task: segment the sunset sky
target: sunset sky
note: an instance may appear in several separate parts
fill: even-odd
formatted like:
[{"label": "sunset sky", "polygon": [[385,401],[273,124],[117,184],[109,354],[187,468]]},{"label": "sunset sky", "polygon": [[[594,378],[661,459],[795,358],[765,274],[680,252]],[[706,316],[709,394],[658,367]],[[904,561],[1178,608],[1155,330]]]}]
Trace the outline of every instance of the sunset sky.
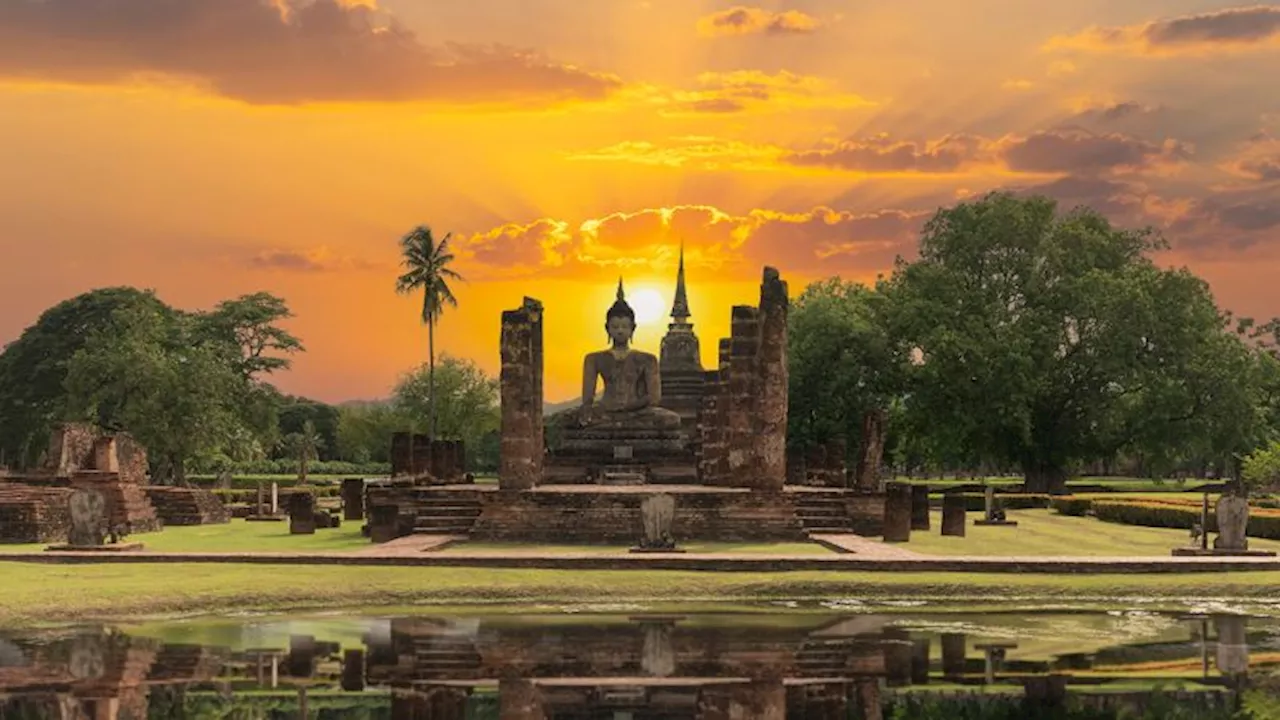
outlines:
[{"label": "sunset sky", "polygon": [[[399,237],[419,223],[455,236],[460,308],[448,312],[437,334],[438,349],[498,369],[499,314],[529,294],[546,304],[548,400],[575,397],[584,353],[604,346],[603,319],[618,278],[669,307],[679,241],[685,240],[693,320],[709,365],[732,305],[755,302],[762,265],[777,265],[796,296],[807,281],[831,275],[870,280],[913,251],[920,226],[937,208],[995,188],[1019,188],[1094,206],[1120,224],[1160,226],[1174,247],[1159,262],[1189,266],[1210,281],[1221,303],[1243,315],[1280,316],[1280,6],[1184,0],[893,0],[795,0],[746,4],[692,0],[0,0],[0,344],[11,341],[49,305],[98,286],[153,287],[164,301],[189,310],[260,289],[286,297],[307,350],[277,382],[282,389],[329,401],[385,396],[398,375],[426,358],[426,333],[417,320],[418,300],[394,295]],[[636,344],[656,354],[665,318],[644,317]]]}]

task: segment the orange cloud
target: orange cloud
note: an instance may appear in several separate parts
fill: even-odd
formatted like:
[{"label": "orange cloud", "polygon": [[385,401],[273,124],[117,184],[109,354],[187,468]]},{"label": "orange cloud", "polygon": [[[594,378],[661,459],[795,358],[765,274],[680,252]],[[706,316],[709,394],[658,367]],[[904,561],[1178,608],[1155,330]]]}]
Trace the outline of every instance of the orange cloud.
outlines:
[{"label": "orange cloud", "polygon": [[779,112],[799,109],[875,107],[879,103],[856,94],[840,91],[831,80],[784,71],[772,74],[753,70],[740,70],[729,72],[705,72],[696,76],[696,86],[692,88],[668,88],[653,86],[640,86],[625,91],[618,96],[657,106],[663,115],[722,114],[750,111]]},{"label": "orange cloud", "polygon": [[286,248],[261,250],[243,259],[241,263],[252,269],[259,270],[312,273],[342,271],[381,270],[387,269],[381,264],[350,256],[337,255],[326,246],[311,248]]},{"label": "orange cloud", "polygon": [[1260,182],[1280,182],[1280,140],[1266,133],[1261,133],[1245,143],[1238,153],[1223,164],[1223,169],[1239,177]]},{"label": "orange cloud", "polygon": [[820,168],[835,171],[885,175],[902,174],[942,175],[981,171],[1039,174],[1082,174],[1163,171],[1180,166],[1192,153],[1192,146],[1173,140],[1156,143],[1117,133],[1094,133],[1075,126],[1019,135],[1009,135],[996,139],[964,134],[948,135],[936,140],[901,140],[882,133],[868,138],[825,141],[803,150],[766,144],[755,144],[700,136],[675,138],[666,146],[640,141],[631,141],[570,157],[579,160],[615,161],[674,167],[698,167],[706,169],[737,169],[774,170],[790,168]]},{"label": "orange cloud", "polygon": [[111,0],[46,0],[0,3],[0,79],[45,80],[95,85],[128,83],[157,78],[191,85],[214,94],[254,104],[300,104],[322,102],[408,102],[545,104],[571,100],[602,99],[622,85],[616,77],[557,63],[528,51],[498,46],[453,45],[429,49],[395,18],[368,0],[168,0],[161,11],[146,2],[122,3]]},{"label": "orange cloud", "polygon": [[715,37],[753,35],[782,35],[807,34],[815,32],[821,24],[817,19],[801,11],[771,11],[752,7],[739,6],[711,14],[697,20],[697,31],[705,37]]},{"label": "orange cloud", "polygon": [[1280,6],[1259,6],[1233,8],[1155,21],[1137,25],[1116,27],[1091,27],[1077,34],[1052,37],[1045,45],[1045,50],[1078,50],[1092,52],[1116,52],[1154,56],[1198,55],[1229,51],[1280,47]]},{"label": "orange cloud", "polygon": [[580,221],[575,225],[559,218],[545,218],[523,225],[508,225],[462,238],[458,243],[459,257],[476,279],[522,276],[573,275],[585,268],[672,267],[679,243],[687,242],[689,258],[704,267],[719,269],[777,264],[803,274],[869,273],[888,268],[896,255],[914,253],[915,239],[928,213],[890,210],[861,214],[820,206],[801,212],[756,209],[738,216],[707,205],[682,205],[616,213]]}]

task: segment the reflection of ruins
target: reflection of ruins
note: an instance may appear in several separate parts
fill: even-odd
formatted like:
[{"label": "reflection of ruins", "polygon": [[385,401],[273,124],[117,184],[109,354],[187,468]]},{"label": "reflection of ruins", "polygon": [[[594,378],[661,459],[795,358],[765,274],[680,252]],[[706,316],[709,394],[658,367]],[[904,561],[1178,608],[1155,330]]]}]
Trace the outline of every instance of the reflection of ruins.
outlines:
[{"label": "reflection of ruins", "polygon": [[[0,636],[0,718],[29,717],[87,720],[191,716],[292,717],[297,709],[331,718],[566,720],[619,717],[688,719],[882,718],[891,707],[913,707],[928,703],[1009,702],[1030,718],[1046,706],[1102,710],[1149,708],[1152,686],[1175,688],[1170,698],[1183,707],[1233,708],[1261,664],[1257,656],[1250,670],[1249,644],[1266,641],[1268,631],[1237,617],[1192,618],[1152,641],[1032,660],[1022,657],[1027,641],[915,628],[900,616],[787,615],[675,615],[418,618],[369,621],[347,631],[340,643],[288,630],[268,640],[251,627],[235,628],[225,646],[178,644],[101,629],[29,636]],[[952,619],[922,618],[922,627],[963,626]]]},{"label": "reflection of ruins", "polygon": [[[675,505],[671,536],[676,540],[777,541],[805,539],[811,531],[880,534],[885,498],[878,488],[848,488],[842,471],[824,473],[822,487],[805,481],[788,484],[786,446],[788,391],[787,336],[788,286],[774,267],[763,270],[757,304],[732,307],[730,336],[719,341],[716,367],[704,370],[692,322],[682,253],[671,315],[658,355],[629,346],[636,319],[619,282],[616,302],[600,315],[612,346],[585,356],[582,406],[544,418],[543,372],[545,353],[557,351],[543,346],[543,303],[530,297],[501,316],[501,457],[498,486],[405,478],[370,483],[367,493],[371,537],[376,543],[414,532],[459,535],[498,541],[631,543],[641,536],[641,504],[654,493],[671,495]],[[604,393],[595,401],[597,377],[603,383]]]}]

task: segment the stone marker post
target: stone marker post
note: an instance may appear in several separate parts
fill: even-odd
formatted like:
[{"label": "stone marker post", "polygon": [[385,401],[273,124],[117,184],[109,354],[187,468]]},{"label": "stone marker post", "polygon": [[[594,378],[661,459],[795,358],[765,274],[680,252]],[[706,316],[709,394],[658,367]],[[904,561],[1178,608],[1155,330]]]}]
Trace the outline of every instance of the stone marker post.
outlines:
[{"label": "stone marker post", "polygon": [[279,487],[277,482],[273,481],[271,484],[271,515],[274,516],[279,514]]},{"label": "stone marker post", "polygon": [[1237,615],[1216,616],[1214,620],[1217,632],[1216,668],[1226,677],[1240,676],[1248,672],[1249,662],[1249,652],[1246,629],[1246,617]]},{"label": "stone marker post", "polygon": [[900,687],[910,685],[913,672],[913,656],[914,648],[907,630],[899,628],[889,628],[884,631],[881,643],[885,660],[886,678],[886,686],[891,687]]},{"label": "stone marker post", "polygon": [[941,530],[943,536],[965,537],[966,532],[965,528],[966,510],[966,499],[961,493],[947,493],[943,495]]},{"label": "stone marker post", "polygon": [[665,493],[648,496],[640,504],[640,509],[643,533],[639,546],[632,549],[633,552],[654,551],[675,551],[675,541],[672,533],[675,513],[675,501],[673,496]]},{"label": "stone marker post", "polygon": [[995,503],[994,486],[987,485],[984,490],[984,516],[987,521],[991,521],[995,520]]},{"label": "stone marker post", "polygon": [[346,692],[362,692],[365,688],[365,657],[363,649],[346,649],[344,653],[342,664],[341,683],[342,690]]},{"label": "stone marker post", "polygon": [[928,485],[912,485],[912,506],[911,529],[928,531],[930,527],[929,490]]},{"label": "stone marker post", "polygon": [[263,515],[265,510],[265,489],[263,481],[259,480],[257,484],[256,503],[254,511],[254,515],[259,517]]},{"label": "stone marker post", "polygon": [[886,487],[887,495],[885,505],[883,536],[884,542],[909,542],[912,523],[912,493],[911,486],[906,483],[888,483]]},{"label": "stone marker post", "polygon": [[315,497],[312,493],[305,491],[290,493],[289,513],[291,534],[314,534],[316,530],[315,505]]},{"label": "stone marker post", "polygon": [[343,520],[358,521],[364,519],[364,478],[347,478],[342,481]]},{"label": "stone marker post", "polygon": [[1216,509],[1218,530],[1218,534],[1214,542],[1214,550],[1228,550],[1243,551],[1248,549],[1248,542],[1246,533],[1248,518],[1248,506],[1247,499],[1236,495],[1224,495],[1219,498]]},{"label": "stone marker post", "polygon": [[107,512],[105,499],[102,493],[95,490],[76,489],[68,499],[71,523],[68,534],[68,545],[75,547],[85,547],[104,546],[107,535]]},{"label": "stone marker post", "polygon": [[961,633],[946,633],[941,636],[942,658],[942,668],[944,677],[949,680],[956,680],[964,675],[967,661],[966,654],[966,635]]},{"label": "stone marker post", "polygon": [[929,675],[929,666],[931,650],[931,642],[929,638],[920,638],[913,641],[912,664],[911,680],[913,685],[922,685],[928,683]]}]

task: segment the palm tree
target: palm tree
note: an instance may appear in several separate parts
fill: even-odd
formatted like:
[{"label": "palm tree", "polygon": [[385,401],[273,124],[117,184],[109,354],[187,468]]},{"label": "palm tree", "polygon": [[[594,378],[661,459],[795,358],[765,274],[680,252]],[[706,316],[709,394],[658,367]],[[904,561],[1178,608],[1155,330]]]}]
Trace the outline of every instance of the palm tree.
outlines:
[{"label": "palm tree", "polygon": [[421,320],[428,325],[429,357],[428,387],[429,393],[430,435],[434,440],[437,431],[436,398],[434,379],[434,327],[446,305],[456,307],[457,301],[448,284],[449,280],[465,280],[448,266],[455,258],[448,250],[449,233],[437,244],[429,227],[419,225],[401,239],[402,262],[405,272],[397,278],[396,293],[407,294],[422,289],[423,297]]},{"label": "palm tree", "polygon": [[292,433],[285,437],[282,442],[287,452],[297,458],[299,463],[299,484],[306,485],[308,468],[311,461],[317,459],[319,450],[324,444],[323,439],[316,430],[312,420],[306,420],[300,432]]}]

